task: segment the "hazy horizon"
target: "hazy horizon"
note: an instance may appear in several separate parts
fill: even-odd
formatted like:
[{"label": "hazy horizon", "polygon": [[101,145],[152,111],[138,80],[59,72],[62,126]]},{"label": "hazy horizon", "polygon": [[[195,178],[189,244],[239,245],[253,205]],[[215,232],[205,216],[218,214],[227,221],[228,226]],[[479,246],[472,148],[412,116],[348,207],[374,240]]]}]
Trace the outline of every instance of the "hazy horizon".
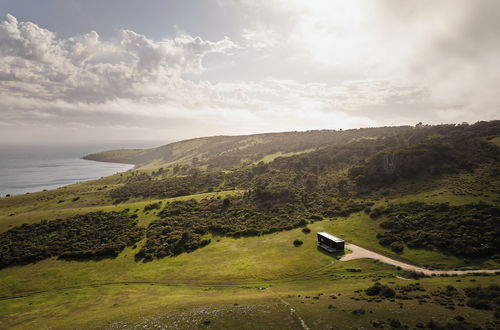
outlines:
[{"label": "hazy horizon", "polygon": [[376,1],[253,1],[241,0],[219,1],[110,1],[8,0],[0,3],[0,140],[4,143],[66,143],[110,141],[175,141],[203,136],[251,134],[318,129],[346,129],[363,127],[472,122],[500,119],[500,69],[497,64],[500,53],[500,1]]}]

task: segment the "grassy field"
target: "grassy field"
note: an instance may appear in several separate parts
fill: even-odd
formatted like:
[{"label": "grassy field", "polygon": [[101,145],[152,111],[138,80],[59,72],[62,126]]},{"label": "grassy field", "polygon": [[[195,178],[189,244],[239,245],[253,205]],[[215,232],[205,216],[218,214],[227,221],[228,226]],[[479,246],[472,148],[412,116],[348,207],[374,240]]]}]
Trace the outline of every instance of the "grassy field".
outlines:
[{"label": "grassy field", "polygon": [[[51,259],[34,264],[0,270],[0,328],[19,329],[48,328],[65,329],[76,324],[81,328],[102,328],[119,329],[137,326],[184,328],[206,327],[211,328],[281,328],[286,324],[288,328],[300,329],[302,320],[312,329],[321,329],[327,326],[344,329],[353,328],[353,316],[358,326],[369,326],[373,319],[385,320],[396,317],[405,323],[427,322],[437,307],[446,320],[460,314],[475,322],[493,322],[492,314],[461,307],[454,311],[432,304],[420,305],[415,301],[405,301],[401,311],[397,302],[373,303],[353,300],[357,291],[369,287],[375,280],[405,284],[410,281],[397,278],[401,273],[392,267],[369,260],[357,260],[343,262],[317,249],[315,231],[327,230],[345,238],[354,243],[380,250],[373,238],[373,221],[361,213],[351,217],[320,221],[311,225],[312,233],[305,234],[299,229],[257,237],[241,238],[214,237],[208,246],[190,253],[145,263],[133,261],[133,249],[128,248],[116,258],[97,261],[64,261]],[[464,277],[447,277],[420,279],[429,289],[450,284],[468,285],[498,283],[498,276]],[[404,258],[427,260],[432,253],[426,250],[427,255],[419,255],[413,251]],[[372,312],[368,315],[354,316],[352,311],[361,308]],[[305,243],[299,247],[293,247],[293,239],[300,239]],[[438,261],[448,260],[448,257],[435,253],[434,258]],[[419,314],[400,312],[419,309]],[[382,249],[383,253],[390,255],[390,251]],[[334,300],[329,296],[341,294]]]},{"label": "grassy field", "polygon": [[[468,322],[494,325],[495,320],[491,312],[474,310],[466,306],[454,305],[453,309],[429,301],[423,305],[416,300],[396,300],[368,301],[360,299],[359,290],[364,290],[376,281],[393,286],[418,283],[389,276],[393,269],[366,260],[347,265],[358,267],[362,272],[343,278],[330,278],[328,272],[316,277],[296,280],[233,285],[229,284],[210,285],[190,284],[132,283],[88,286],[53,290],[18,298],[0,301],[0,328],[25,329],[43,328],[64,329],[77,327],[82,329],[97,328],[119,329],[138,328],[199,328],[226,329],[230,328],[249,329],[282,328],[301,329],[301,320],[311,329],[334,328],[338,329],[371,328],[372,321],[394,319],[414,327],[418,322],[425,323],[435,318],[442,322],[450,322],[458,315],[465,317]],[[485,286],[498,283],[498,276],[468,277],[443,277],[422,279],[418,282],[428,293],[452,285],[458,288],[480,285]],[[352,313],[363,309],[362,316]]]}]

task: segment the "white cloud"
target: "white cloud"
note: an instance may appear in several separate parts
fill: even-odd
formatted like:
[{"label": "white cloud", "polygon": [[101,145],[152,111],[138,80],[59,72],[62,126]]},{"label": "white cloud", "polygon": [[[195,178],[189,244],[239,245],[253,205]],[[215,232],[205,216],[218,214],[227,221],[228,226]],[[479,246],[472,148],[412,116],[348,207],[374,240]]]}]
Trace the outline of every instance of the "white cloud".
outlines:
[{"label": "white cloud", "polygon": [[269,28],[260,25],[252,29],[244,29],[242,35],[243,39],[252,47],[258,49],[265,49],[274,47],[278,42],[278,37],[275,31]]},{"label": "white cloud", "polygon": [[3,56],[11,56],[42,63],[53,64],[57,64],[58,60],[65,55],[65,51],[61,44],[55,38],[54,34],[47,30],[41,28],[30,22],[21,22],[20,24],[14,16],[7,14],[7,20],[2,22],[0,26],[0,51]]},{"label": "white cloud", "polygon": [[[264,11],[258,1],[240,4],[251,22],[241,29],[241,44],[226,38],[212,42],[183,32],[174,37],[155,40],[130,30],[123,30],[115,40],[103,40],[96,31],[63,39],[31,22],[20,22],[10,14],[0,25],[0,110],[2,127],[55,127],[101,127],[104,135],[107,127],[129,127],[142,134],[148,127],[171,134],[169,138],[212,134],[323,128],[340,128],[394,124],[456,122],[498,118],[500,103],[497,92],[500,88],[500,73],[496,62],[500,54],[500,44],[494,32],[500,29],[496,5],[479,5],[463,2],[456,8],[448,0],[438,4],[430,1],[404,3],[387,0],[376,3],[356,1],[294,1],[274,0]],[[258,67],[243,68],[258,73],[262,79],[244,80],[225,80],[222,69],[220,79],[204,80],[204,74],[211,69],[207,60],[210,54],[222,54],[218,66],[238,71],[247,64],[242,56],[258,58]],[[268,60],[281,68],[281,75],[272,76],[264,63]],[[305,72],[308,79],[289,79],[286,72]]]}]

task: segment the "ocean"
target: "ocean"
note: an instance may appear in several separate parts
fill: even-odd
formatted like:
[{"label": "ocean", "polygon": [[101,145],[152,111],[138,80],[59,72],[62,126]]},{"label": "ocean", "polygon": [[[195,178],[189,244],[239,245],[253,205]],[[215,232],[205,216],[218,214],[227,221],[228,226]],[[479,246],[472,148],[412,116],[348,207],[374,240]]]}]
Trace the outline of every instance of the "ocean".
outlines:
[{"label": "ocean", "polygon": [[148,148],[166,144],[159,142],[110,142],[108,143],[101,143],[54,145],[0,145],[0,196],[15,195],[40,191],[47,189],[53,189],[78,182],[100,178],[131,169],[134,165],[90,161],[79,159],[84,155],[106,150],[124,148]]}]

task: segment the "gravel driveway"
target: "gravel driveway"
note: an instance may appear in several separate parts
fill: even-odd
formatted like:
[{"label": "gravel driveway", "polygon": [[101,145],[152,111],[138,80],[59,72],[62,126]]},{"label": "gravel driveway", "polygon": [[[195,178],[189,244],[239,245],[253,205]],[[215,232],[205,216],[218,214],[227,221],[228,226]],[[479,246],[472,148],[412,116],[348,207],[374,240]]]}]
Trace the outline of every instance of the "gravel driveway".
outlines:
[{"label": "gravel driveway", "polygon": [[378,260],[384,263],[392,265],[398,267],[398,266],[405,270],[418,272],[429,276],[434,274],[438,275],[442,275],[446,274],[451,275],[459,275],[477,273],[493,273],[500,272],[500,270],[492,270],[488,269],[476,270],[451,270],[447,271],[443,270],[431,270],[423,268],[399,261],[390,258],[372,251],[366,249],[353,244],[346,244],[346,248],[353,252],[343,256],[340,260],[345,261],[356,259],[368,258]]}]

